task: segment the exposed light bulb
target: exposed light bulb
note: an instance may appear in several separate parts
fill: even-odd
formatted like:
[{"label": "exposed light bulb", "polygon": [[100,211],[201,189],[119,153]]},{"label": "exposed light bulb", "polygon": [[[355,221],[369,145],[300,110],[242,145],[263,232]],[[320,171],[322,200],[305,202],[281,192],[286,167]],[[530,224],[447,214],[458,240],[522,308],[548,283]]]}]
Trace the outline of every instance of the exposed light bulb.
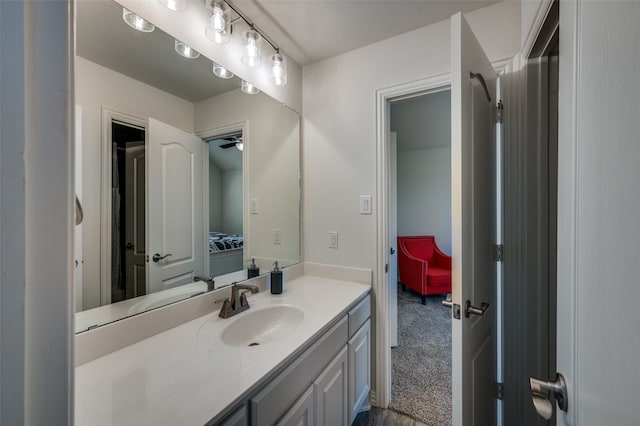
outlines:
[{"label": "exposed light bulb", "polygon": [[259,89],[252,84],[244,80],[242,80],[242,84],[241,89],[242,92],[248,94],[257,94],[260,92]]},{"label": "exposed light bulb", "polygon": [[192,48],[188,45],[179,41],[180,40],[175,40],[175,49],[177,53],[186,58],[190,59],[194,59],[199,57],[201,55],[196,50]]},{"label": "exposed light bulb", "polygon": [[271,81],[277,86],[283,86],[287,84],[286,58],[278,52],[271,56],[272,64],[272,70]]},{"label": "exposed light bulb", "polygon": [[260,36],[256,31],[250,30],[245,32],[244,36],[244,53],[240,61],[246,66],[252,68],[256,68],[261,65],[260,44]]},{"label": "exposed light bulb", "polygon": [[243,142],[237,142],[235,145],[235,146],[239,151],[243,151]]},{"label": "exposed light bulb", "polygon": [[183,11],[187,9],[187,0],[159,0],[160,3],[165,7],[170,10],[174,11],[179,12]]},{"label": "exposed light bulb", "polygon": [[232,31],[231,21],[228,6],[225,2],[213,0],[207,3],[207,12],[210,19],[204,34],[211,40],[218,44],[223,44],[229,42]]},{"label": "exposed light bulb", "polygon": [[134,13],[130,11],[123,7],[123,20],[131,27],[139,31],[144,32],[151,32],[155,30],[155,26]]},{"label": "exposed light bulb", "polygon": [[213,63],[213,74],[220,78],[227,79],[234,77],[234,74],[224,67],[216,63]]}]

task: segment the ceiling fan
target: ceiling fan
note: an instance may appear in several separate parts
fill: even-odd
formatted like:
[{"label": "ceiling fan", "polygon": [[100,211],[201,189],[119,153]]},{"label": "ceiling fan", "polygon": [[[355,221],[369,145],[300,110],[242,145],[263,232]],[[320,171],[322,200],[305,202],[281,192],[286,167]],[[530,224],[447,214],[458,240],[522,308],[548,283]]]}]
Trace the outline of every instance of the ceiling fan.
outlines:
[{"label": "ceiling fan", "polygon": [[222,138],[222,140],[229,141],[231,142],[227,143],[218,146],[223,149],[227,149],[235,146],[238,149],[242,151],[243,149],[243,140],[242,136],[234,135],[233,136]]}]

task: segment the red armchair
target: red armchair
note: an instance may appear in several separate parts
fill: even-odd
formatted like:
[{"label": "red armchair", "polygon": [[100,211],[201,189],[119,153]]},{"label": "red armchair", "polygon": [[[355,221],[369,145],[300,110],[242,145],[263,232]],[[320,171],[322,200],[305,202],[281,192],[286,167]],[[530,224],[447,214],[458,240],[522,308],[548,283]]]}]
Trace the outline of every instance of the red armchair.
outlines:
[{"label": "red armchair", "polygon": [[443,253],[438,247],[433,236],[398,236],[398,256],[400,281],[403,290],[408,287],[420,294],[422,303],[426,303],[425,296],[435,294],[451,293],[451,257]]}]

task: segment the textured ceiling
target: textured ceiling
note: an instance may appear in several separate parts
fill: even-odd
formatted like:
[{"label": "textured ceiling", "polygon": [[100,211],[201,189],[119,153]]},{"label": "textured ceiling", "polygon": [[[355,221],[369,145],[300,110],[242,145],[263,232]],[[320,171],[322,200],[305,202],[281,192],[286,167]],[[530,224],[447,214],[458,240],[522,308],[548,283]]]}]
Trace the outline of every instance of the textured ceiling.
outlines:
[{"label": "textured ceiling", "polygon": [[122,20],[122,7],[113,1],[101,0],[77,1],[77,16],[76,49],[77,55],[191,102],[196,102],[238,88],[241,84],[238,78],[227,80],[221,79],[213,75],[211,61],[201,56],[196,59],[185,59],[174,51],[174,39],[157,28],[152,33],[142,33],[131,28]]},{"label": "textured ceiling", "polygon": [[428,25],[448,19],[454,14],[460,11],[464,13],[496,3],[496,0],[307,0],[230,0],[290,56],[301,65],[312,63]]},{"label": "textured ceiling", "polygon": [[[231,1],[242,12],[262,31],[300,65],[312,63],[443,20],[460,11],[467,12],[493,4],[495,0],[246,0]],[[239,87],[240,79],[224,80],[212,76],[211,61],[203,57],[193,60],[183,58],[174,52],[174,39],[156,28],[152,33],[142,33],[129,28],[122,19],[122,7],[113,1],[103,0],[87,0],[77,2],[77,55],[192,102],[196,102]]]}]

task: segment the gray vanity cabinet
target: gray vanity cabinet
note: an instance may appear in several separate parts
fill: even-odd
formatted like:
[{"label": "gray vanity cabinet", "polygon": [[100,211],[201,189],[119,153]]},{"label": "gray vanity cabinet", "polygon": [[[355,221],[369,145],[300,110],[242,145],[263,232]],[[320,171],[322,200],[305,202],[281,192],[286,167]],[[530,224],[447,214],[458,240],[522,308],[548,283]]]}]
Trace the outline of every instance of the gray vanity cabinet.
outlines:
[{"label": "gray vanity cabinet", "polygon": [[352,424],[358,412],[369,409],[368,397],[371,386],[371,339],[370,316],[370,296],[368,296],[352,309],[349,313],[348,369],[349,375],[348,403],[349,408],[348,419],[348,424]]},{"label": "gray vanity cabinet", "polygon": [[314,424],[314,386],[310,386],[298,400],[276,424],[278,426],[309,426]]},{"label": "gray vanity cabinet", "polygon": [[318,378],[314,381],[315,403],[315,420],[314,425],[348,426],[349,411],[348,406],[348,364],[347,347],[345,346]]},{"label": "gray vanity cabinet", "polygon": [[319,338],[263,386],[254,391],[232,414],[223,421],[215,424],[226,426],[263,426],[282,425],[347,426],[351,424],[360,410],[369,408],[367,399],[369,394],[371,374],[370,353],[370,296],[368,295],[332,326]]}]

